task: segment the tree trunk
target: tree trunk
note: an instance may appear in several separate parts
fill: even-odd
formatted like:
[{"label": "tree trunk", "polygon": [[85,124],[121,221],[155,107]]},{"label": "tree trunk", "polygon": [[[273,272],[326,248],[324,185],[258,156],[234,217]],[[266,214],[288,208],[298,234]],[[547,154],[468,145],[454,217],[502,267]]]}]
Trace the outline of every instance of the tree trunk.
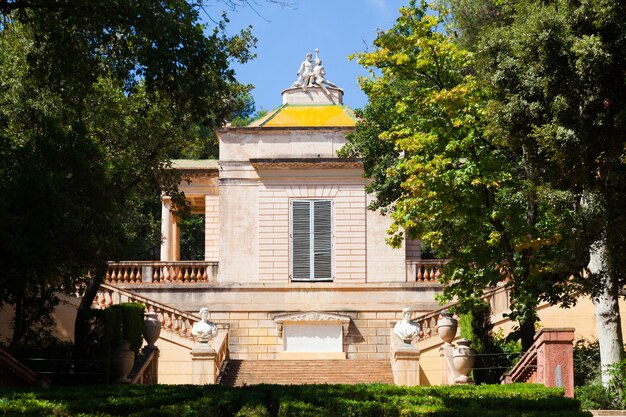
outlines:
[{"label": "tree trunk", "polygon": [[619,289],[606,266],[605,247],[601,244],[595,244],[590,253],[589,271],[595,275],[591,278],[597,280],[592,296],[597,324],[602,374],[602,384],[607,385],[610,381],[610,366],[622,360],[624,355],[619,304]]},{"label": "tree trunk", "polygon": [[82,351],[83,345],[86,341],[86,336],[89,330],[89,322],[90,316],[89,312],[97,294],[101,283],[101,278],[102,274],[97,270],[90,279],[80,304],[77,310],[74,333],[75,347],[75,357],[79,357]]},{"label": "tree trunk", "polygon": [[520,335],[522,350],[524,352],[528,351],[532,345],[534,341],[535,335],[535,320],[527,320],[520,323]]}]

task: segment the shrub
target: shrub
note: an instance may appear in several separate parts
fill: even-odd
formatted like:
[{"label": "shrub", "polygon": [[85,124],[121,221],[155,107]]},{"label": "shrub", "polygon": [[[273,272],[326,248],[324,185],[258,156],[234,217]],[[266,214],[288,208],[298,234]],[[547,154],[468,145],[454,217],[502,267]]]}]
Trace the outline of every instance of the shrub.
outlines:
[{"label": "shrub", "polygon": [[601,375],[600,357],[599,342],[596,340],[589,340],[582,338],[575,341],[574,346],[574,382],[575,386],[592,385],[600,383]]},{"label": "shrub", "polygon": [[588,385],[577,387],[575,387],[575,397],[581,402],[581,408],[589,410],[594,409],[616,409],[617,407],[615,403],[614,404],[615,396],[611,391],[600,384],[593,385]]},{"label": "shrub", "polygon": [[12,417],[49,416],[64,417],[74,416],[91,417],[260,417],[445,417],[453,416],[480,417],[581,417],[590,415],[580,410],[579,401],[563,397],[563,390],[529,384],[431,387],[400,387],[378,384],[366,385],[326,385],[280,386],[265,385],[231,388],[216,386],[168,386],[164,385],[144,386],[94,386],[25,390],[0,390],[0,414]]}]

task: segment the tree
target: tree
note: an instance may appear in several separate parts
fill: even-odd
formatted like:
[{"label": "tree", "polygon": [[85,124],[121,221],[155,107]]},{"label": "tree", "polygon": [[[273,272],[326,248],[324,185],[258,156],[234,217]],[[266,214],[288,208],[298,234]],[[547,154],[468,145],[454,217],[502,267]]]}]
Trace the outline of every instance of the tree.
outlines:
[{"label": "tree", "polygon": [[4,19],[0,27],[0,249],[4,271],[0,279],[0,304],[8,303],[16,306],[10,350],[17,351],[28,330],[48,316],[56,303],[59,290],[71,293],[91,274],[77,320],[77,333],[81,332],[85,310],[91,306],[108,260],[146,256],[140,243],[150,237],[161,240],[150,212],[162,190],[175,196],[177,180],[168,168],[168,158],[201,132],[213,130],[242,107],[242,97],[250,87],[237,84],[229,64],[233,59],[244,61],[251,57],[249,50],[254,41],[248,30],[231,37],[223,35],[224,22],[209,32],[199,21],[198,4],[179,0],[165,2],[117,0],[109,2],[69,1],[29,2],[0,0],[0,10]]},{"label": "tree", "polygon": [[590,294],[596,309],[604,382],[608,382],[608,366],[620,360],[623,356],[620,314],[618,300],[625,281],[626,262],[623,255],[626,244],[626,100],[624,93],[624,73],[626,69],[626,23],[623,18],[626,8],[623,2],[608,0],[592,0],[584,2],[565,0],[551,2],[524,0],[501,3],[499,16],[480,30],[477,43],[479,71],[492,96],[489,108],[490,128],[498,136],[507,140],[533,144],[533,153],[543,159],[545,165],[553,167],[550,176],[541,171],[538,179],[561,191],[578,195],[585,205],[594,205],[593,216],[589,216],[582,225],[584,238],[575,243],[580,247],[575,253],[586,252],[582,257],[584,273],[575,275],[580,291]]},{"label": "tree", "polygon": [[370,100],[342,155],[364,157],[365,172],[373,179],[369,189],[378,193],[376,204],[390,211],[393,220],[390,243],[400,245],[405,237],[419,237],[441,256],[453,258],[444,271],[445,295],[447,299],[457,297],[467,307],[483,289],[503,283],[512,288],[511,317],[519,322],[523,348],[527,349],[533,341],[536,305],[542,299],[554,302],[570,302],[563,289],[572,273],[577,273],[582,265],[571,243],[582,237],[577,227],[592,207],[578,205],[579,197],[574,193],[555,189],[541,177],[555,175],[534,150],[533,144],[500,137],[489,131],[489,91],[482,86],[475,74],[476,68],[473,54],[459,46],[452,36],[441,29],[448,12],[440,9],[439,14],[426,14],[425,5],[412,0],[409,6],[403,7],[394,27],[377,35],[374,51],[358,54],[358,62],[370,70],[371,77],[359,80]]}]

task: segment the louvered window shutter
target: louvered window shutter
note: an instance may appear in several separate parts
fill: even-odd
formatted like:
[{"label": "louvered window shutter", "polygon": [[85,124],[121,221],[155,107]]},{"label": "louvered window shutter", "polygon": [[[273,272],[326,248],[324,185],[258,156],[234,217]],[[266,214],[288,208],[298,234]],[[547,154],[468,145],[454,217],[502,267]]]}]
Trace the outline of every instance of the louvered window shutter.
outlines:
[{"label": "louvered window shutter", "polygon": [[298,200],[292,202],[292,252],[291,256],[292,270],[292,280],[332,280],[332,202],[328,200]]}]

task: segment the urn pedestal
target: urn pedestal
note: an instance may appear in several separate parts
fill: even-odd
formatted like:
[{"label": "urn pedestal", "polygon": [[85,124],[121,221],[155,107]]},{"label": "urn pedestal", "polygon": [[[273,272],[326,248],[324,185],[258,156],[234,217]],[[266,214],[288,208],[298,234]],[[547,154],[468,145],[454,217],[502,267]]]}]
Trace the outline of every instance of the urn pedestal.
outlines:
[{"label": "urn pedestal", "polygon": [[122,339],[114,352],[113,357],[113,370],[117,378],[114,382],[123,384],[132,382],[128,377],[134,365],[135,353],[129,349],[130,342]]}]

